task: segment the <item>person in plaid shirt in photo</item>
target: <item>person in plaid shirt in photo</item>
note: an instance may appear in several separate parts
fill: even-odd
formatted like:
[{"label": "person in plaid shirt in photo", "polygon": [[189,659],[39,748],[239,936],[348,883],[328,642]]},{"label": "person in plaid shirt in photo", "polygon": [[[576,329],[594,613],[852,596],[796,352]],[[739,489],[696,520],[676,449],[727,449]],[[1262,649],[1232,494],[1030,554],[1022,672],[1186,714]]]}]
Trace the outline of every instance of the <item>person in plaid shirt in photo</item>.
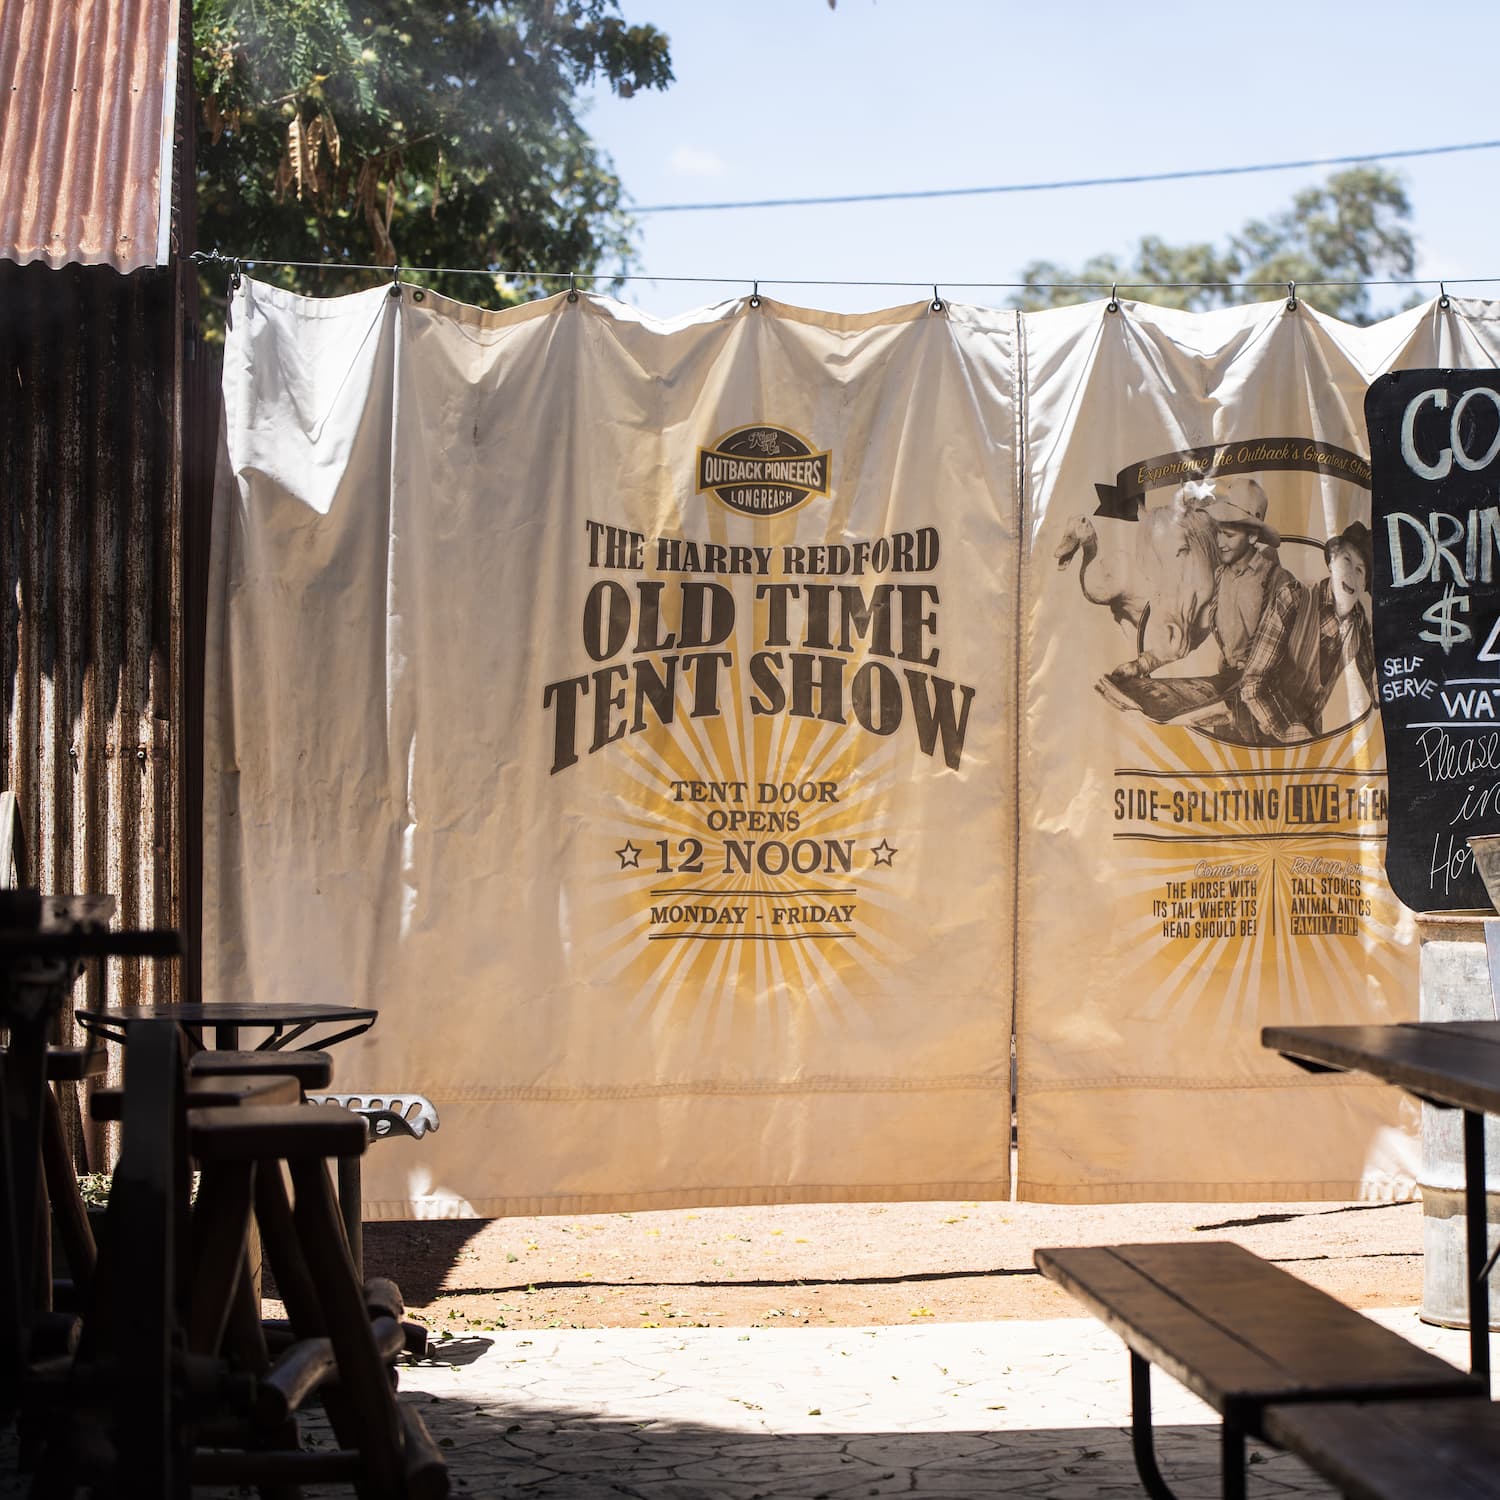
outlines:
[{"label": "person in plaid shirt in photo", "polygon": [[1214,520],[1220,568],[1213,607],[1213,633],[1220,648],[1227,689],[1224,695],[1230,737],[1247,744],[1282,742],[1273,728],[1274,712],[1262,699],[1265,674],[1273,671],[1279,659],[1273,641],[1301,609],[1307,590],[1280,562],[1280,534],[1265,521],[1269,503],[1261,483],[1246,475],[1215,481],[1205,511]]},{"label": "person in plaid shirt in photo", "polygon": [[1116,708],[1140,710],[1156,722],[1188,725],[1221,740],[1253,747],[1305,742],[1323,733],[1323,713],[1347,665],[1353,662],[1368,696],[1375,676],[1368,590],[1373,567],[1373,546],[1368,526],[1358,520],[1322,545],[1329,576],[1308,587],[1281,563],[1281,534],[1267,522],[1268,498],[1259,480],[1244,474],[1196,484],[1194,498],[1213,521],[1217,571],[1209,626],[1220,657],[1219,669],[1207,676],[1158,677],[1140,671],[1138,660],[1109,674],[1095,686]]},{"label": "person in plaid shirt in photo", "polygon": [[1323,552],[1330,574],[1311,589],[1281,590],[1271,599],[1248,650],[1238,688],[1239,707],[1255,727],[1254,742],[1289,743],[1311,739],[1322,732],[1322,712],[1347,664],[1352,662],[1367,692],[1374,679],[1374,653],[1368,588],[1374,564],[1370,530],[1358,520],[1324,543]]}]

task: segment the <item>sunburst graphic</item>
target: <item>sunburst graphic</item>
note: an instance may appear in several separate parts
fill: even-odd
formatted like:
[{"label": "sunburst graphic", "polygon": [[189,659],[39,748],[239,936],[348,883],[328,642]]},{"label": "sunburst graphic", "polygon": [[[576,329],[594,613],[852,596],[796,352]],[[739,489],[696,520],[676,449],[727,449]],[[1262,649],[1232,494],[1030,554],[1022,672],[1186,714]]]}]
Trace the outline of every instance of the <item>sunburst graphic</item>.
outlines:
[{"label": "sunburst graphic", "polygon": [[1209,1047],[1222,1046],[1262,1025],[1365,1020],[1384,1002],[1400,1003],[1411,989],[1408,918],[1384,877],[1384,758],[1378,718],[1372,713],[1336,733],[1295,747],[1253,748],[1218,742],[1184,728],[1163,728],[1134,717],[1119,725],[1117,783],[1160,789],[1164,811],[1158,822],[1115,835],[1114,877],[1121,911],[1132,913],[1119,924],[1123,991],[1141,996],[1138,1018],[1171,1027],[1191,1026]]},{"label": "sunburst graphic", "polygon": [[[911,774],[908,724],[889,736],[873,735],[855,723],[752,711],[752,703],[765,704],[766,684],[752,679],[746,650],[726,648],[711,701],[698,697],[702,680],[678,681],[669,721],[649,723],[609,747],[594,868],[599,874],[583,896],[583,924],[597,936],[590,958],[599,982],[627,996],[632,1021],[699,1036],[705,1047],[764,1048],[810,1024],[826,1031],[842,1030],[888,988],[890,971],[929,939],[913,928],[903,897],[920,853],[920,832],[898,815]],[[849,714],[849,683],[865,658],[852,654],[845,660],[843,710]],[[755,620],[756,639],[764,639],[764,620]]]}]

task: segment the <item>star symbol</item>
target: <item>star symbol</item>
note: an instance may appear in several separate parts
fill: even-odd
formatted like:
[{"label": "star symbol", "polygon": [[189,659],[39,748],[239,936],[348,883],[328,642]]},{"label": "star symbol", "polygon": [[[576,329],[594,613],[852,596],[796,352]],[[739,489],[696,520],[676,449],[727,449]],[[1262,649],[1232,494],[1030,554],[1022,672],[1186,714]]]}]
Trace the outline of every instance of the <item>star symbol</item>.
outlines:
[{"label": "star symbol", "polygon": [[880,844],[871,847],[875,857],[874,863],[877,867],[881,865],[893,866],[894,855],[899,851],[893,847],[883,838]]},{"label": "star symbol", "polygon": [[639,856],[642,851],[627,840],[626,846],[613,852],[620,858],[620,869],[633,868],[639,869]]}]

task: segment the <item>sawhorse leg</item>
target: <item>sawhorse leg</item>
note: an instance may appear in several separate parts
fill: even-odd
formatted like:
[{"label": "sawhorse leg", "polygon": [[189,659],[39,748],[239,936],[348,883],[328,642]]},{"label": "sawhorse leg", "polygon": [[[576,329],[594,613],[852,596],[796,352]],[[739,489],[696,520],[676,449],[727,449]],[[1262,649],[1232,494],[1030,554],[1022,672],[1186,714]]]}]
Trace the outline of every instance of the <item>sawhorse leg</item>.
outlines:
[{"label": "sawhorse leg", "polygon": [[356,1156],[339,1158],[337,1169],[337,1184],[340,1211],[357,1281],[363,1283],[362,1206],[362,1182],[361,1159]]}]

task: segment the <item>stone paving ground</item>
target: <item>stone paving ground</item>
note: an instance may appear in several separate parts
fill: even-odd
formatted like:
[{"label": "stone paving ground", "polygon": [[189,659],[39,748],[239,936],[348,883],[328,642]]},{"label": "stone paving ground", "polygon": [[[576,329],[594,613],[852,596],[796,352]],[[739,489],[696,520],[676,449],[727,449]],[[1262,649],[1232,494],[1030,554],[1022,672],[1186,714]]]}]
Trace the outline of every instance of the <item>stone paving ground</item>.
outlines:
[{"label": "stone paving ground", "polygon": [[[1055,1500],[1142,1495],[1130,1452],[1128,1360],[1123,1343],[1091,1319],[1060,1319],[857,1329],[513,1330],[437,1341],[430,1360],[402,1372],[403,1399],[415,1402],[448,1455],[454,1493],[545,1500],[753,1500],[784,1496],[1034,1497]],[[1160,1463],[1181,1500],[1206,1500],[1218,1494],[1217,1418],[1183,1388],[1158,1375],[1153,1386]],[[1336,1494],[1291,1455],[1251,1447],[1249,1500]],[[1466,1362],[1467,1334],[1422,1325],[1411,1308],[1369,1314],[1456,1363]]]},{"label": "stone paving ground", "polygon": [[[1231,1236],[1461,1366],[1467,1363],[1467,1334],[1420,1323],[1420,1205],[1137,1206],[1067,1212],[1016,1205],[849,1206],[717,1213],[619,1217],[620,1223],[498,1223],[480,1230],[497,1244],[475,1258],[475,1226],[457,1226],[453,1244],[411,1225],[413,1248],[426,1235],[434,1263],[405,1265],[434,1336],[428,1359],[401,1367],[401,1400],[415,1403],[448,1458],[454,1495],[562,1500],[771,1500],[775,1497],[1036,1497],[1041,1500],[1143,1495],[1130,1452],[1128,1359],[1122,1343],[1028,1270],[1032,1244]],[[1217,1423],[1214,1414],[1166,1376],[1154,1380],[1160,1464],[1181,1500],[1218,1495]],[[1252,1448],[1249,1500],[1335,1494],[1292,1456]],[[26,1495],[10,1439],[0,1438],[0,1500]],[[768,1320],[793,1295],[825,1322]],[[675,1322],[658,1313],[656,1287],[675,1301],[702,1296]],[[603,1326],[602,1312],[620,1301],[638,1326]],[[314,1415],[304,1425],[310,1446],[334,1442]],[[307,1496],[349,1497],[348,1487],[309,1487]],[[246,1491],[197,1491],[206,1500],[230,1500]],[[742,1264],[722,1252],[742,1243]],[[813,1251],[836,1239],[839,1253]]]}]

